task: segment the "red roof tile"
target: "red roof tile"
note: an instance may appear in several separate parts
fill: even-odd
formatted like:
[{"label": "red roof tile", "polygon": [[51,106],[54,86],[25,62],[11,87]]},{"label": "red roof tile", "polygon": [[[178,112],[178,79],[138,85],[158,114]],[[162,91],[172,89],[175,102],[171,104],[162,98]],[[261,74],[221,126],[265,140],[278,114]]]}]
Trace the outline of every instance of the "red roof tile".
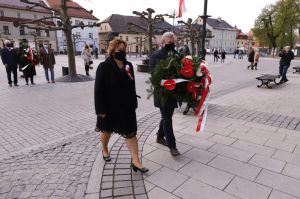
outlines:
[{"label": "red roof tile", "polygon": [[[77,3],[72,1],[68,1],[67,4],[69,6],[75,8],[69,8],[68,11],[68,15],[72,17],[82,18],[87,19],[96,20],[100,20],[97,18],[93,15],[85,10],[81,9],[73,9],[76,8],[83,8]],[[48,3],[51,8],[58,9],[60,8],[61,2],[60,0],[47,0]]]}]

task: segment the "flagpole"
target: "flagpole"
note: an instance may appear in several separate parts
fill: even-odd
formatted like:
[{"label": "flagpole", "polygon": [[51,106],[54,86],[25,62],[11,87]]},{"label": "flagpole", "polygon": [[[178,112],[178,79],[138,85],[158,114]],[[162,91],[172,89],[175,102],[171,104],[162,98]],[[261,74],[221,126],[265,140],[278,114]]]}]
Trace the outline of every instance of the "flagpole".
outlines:
[{"label": "flagpole", "polygon": [[172,29],[174,30],[172,30],[174,34],[175,19],[175,10],[174,8],[173,17],[173,25]]},{"label": "flagpole", "polygon": [[205,60],[205,44],[206,32],[206,28],[207,18],[211,16],[208,16],[207,13],[207,0],[204,0],[204,12],[203,16],[200,17],[203,19],[203,25],[202,40],[202,50],[201,48],[202,54],[202,60]]}]

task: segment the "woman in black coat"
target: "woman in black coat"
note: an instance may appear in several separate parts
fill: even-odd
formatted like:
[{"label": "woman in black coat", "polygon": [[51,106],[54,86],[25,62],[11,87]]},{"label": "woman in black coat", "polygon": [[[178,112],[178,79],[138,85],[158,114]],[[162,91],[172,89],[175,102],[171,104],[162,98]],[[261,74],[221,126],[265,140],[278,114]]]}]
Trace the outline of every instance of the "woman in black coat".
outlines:
[{"label": "woman in black coat", "polygon": [[109,57],[104,62],[100,63],[96,73],[95,88],[95,107],[97,118],[96,128],[101,131],[101,140],[103,147],[102,153],[104,161],[111,161],[108,149],[108,144],[111,133],[114,132],[126,138],[126,142],[132,158],[132,162],[131,165],[134,171],[140,170],[143,173],[149,171],[142,165],[138,155],[138,144],[136,136],[137,128],[136,114],[135,110],[137,107],[137,102],[135,86],[134,72],[132,64],[126,60],[126,54],[125,50],[127,45],[125,41],[116,38],[115,40],[111,41],[108,48]]}]

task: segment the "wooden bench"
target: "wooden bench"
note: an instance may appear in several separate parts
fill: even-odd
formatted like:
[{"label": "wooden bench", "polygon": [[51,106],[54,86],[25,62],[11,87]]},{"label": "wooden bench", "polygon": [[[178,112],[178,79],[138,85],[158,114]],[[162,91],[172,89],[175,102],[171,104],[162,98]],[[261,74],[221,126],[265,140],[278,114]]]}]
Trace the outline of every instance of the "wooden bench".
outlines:
[{"label": "wooden bench", "polygon": [[296,66],[292,68],[295,70],[293,73],[300,73],[300,66]]},{"label": "wooden bench", "polygon": [[273,87],[269,85],[271,84],[269,83],[274,82],[275,85],[278,85],[279,83],[280,82],[276,82],[276,79],[280,77],[280,75],[262,74],[262,76],[256,78],[256,79],[261,81],[261,84],[256,86],[258,87],[262,87],[264,85],[269,88],[271,89]]}]

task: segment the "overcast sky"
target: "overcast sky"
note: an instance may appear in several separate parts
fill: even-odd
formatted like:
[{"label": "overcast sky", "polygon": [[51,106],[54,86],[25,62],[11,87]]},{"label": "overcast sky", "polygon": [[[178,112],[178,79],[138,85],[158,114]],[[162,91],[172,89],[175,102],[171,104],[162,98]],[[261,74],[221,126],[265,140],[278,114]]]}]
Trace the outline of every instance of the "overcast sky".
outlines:
[{"label": "overcast sky", "polygon": [[[255,19],[261,12],[261,11],[266,5],[275,3],[278,0],[208,0],[208,14],[215,18],[220,17],[229,23],[230,25],[235,26],[235,25],[244,32],[246,33],[253,27]],[[141,11],[145,10],[149,7],[153,8],[156,12],[160,14],[165,13],[171,14],[175,10],[177,13],[179,4],[179,0],[104,0],[74,0],[84,7],[89,10],[91,9],[95,12],[93,14],[97,17],[102,21],[110,15],[113,14],[132,15],[133,10]],[[183,19],[191,18],[194,20],[198,16],[203,14],[204,0],[185,0],[185,4],[187,9],[187,13],[183,13]],[[171,24],[173,22],[168,20]]]}]

